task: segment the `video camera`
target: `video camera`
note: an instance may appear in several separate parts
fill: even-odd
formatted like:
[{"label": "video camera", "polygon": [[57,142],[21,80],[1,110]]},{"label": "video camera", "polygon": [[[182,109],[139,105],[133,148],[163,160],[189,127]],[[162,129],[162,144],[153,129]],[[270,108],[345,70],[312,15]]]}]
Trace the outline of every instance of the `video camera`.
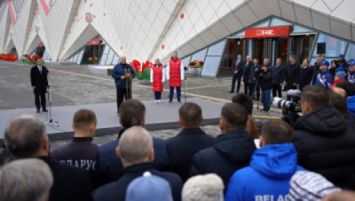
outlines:
[{"label": "video camera", "polygon": [[300,102],[301,96],[301,91],[297,89],[293,90],[288,90],[287,93],[287,100],[277,97],[276,96],[273,100],[273,106],[282,109],[282,119],[286,122],[291,125],[293,125],[295,121],[299,118],[299,114],[297,114],[301,112]]}]

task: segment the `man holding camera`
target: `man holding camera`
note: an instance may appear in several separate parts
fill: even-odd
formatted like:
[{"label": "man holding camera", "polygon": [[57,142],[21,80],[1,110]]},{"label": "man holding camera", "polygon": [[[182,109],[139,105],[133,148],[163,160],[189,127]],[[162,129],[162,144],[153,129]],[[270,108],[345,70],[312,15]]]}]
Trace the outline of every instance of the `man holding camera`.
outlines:
[{"label": "man holding camera", "polygon": [[112,76],[115,80],[116,89],[117,101],[117,113],[118,113],[120,106],[124,99],[125,98],[126,100],[132,98],[132,79],[136,76],[136,72],[134,70],[130,65],[126,63],[126,57],[121,55],[120,59],[120,63],[116,65],[112,71]]}]

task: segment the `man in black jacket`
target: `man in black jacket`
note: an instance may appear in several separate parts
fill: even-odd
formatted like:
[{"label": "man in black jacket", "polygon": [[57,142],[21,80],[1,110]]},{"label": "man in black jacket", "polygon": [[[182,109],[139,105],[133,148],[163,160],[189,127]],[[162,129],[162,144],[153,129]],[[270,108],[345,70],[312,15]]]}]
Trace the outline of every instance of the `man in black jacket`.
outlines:
[{"label": "man in black jacket", "polygon": [[199,105],[192,103],[186,103],[180,107],[179,112],[179,124],[182,129],[182,131],[174,137],[168,140],[167,141],[168,148],[168,152],[172,166],[172,171],[176,173],[185,181],[188,179],[190,169],[192,162],[193,155],[197,152],[205,148],[207,148],[213,145],[216,140],[212,137],[207,135],[200,127],[202,120],[202,111]]},{"label": "man in black jacket", "polygon": [[291,55],[289,58],[289,62],[285,69],[285,90],[296,89],[298,88],[299,81],[300,67],[297,63],[296,60],[295,56]]},{"label": "man in black jacket", "polygon": [[236,59],[233,61],[232,66],[233,76],[232,80],[232,84],[230,93],[233,93],[235,88],[235,84],[237,80],[237,92],[238,94],[240,89],[241,79],[243,74],[243,70],[244,62],[242,60],[242,56],[239,54],[238,54]]},{"label": "man in black jacket", "polygon": [[50,197],[49,201],[88,201],[92,200],[91,193],[92,190],[91,183],[89,176],[84,170],[73,168],[60,164],[52,158],[49,154],[50,147],[48,137],[46,133],[44,123],[30,115],[22,115],[10,121],[9,125],[5,131],[5,143],[8,150],[17,158],[38,158],[46,162],[52,171],[54,182],[50,192]]},{"label": "man in black jacket", "polygon": [[260,70],[259,75],[259,81],[260,87],[262,91],[262,95],[263,111],[268,112],[269,112],[271,105],[271,98],[272,80],[272,74],[268,66],[263,65]]},{"label": "man in black jacket", "polygon": [[35,104],[37,109],[37,113],[41,112],[40,111],[41,105],[42,107],[42,111],[47,112],[46,105],[46,99],[45,94],[49,85],[48,84],[48,75],[49,71],[48,70],[43,64],[42,58],[37,58],[36,63],[37,61],[37,65],[32,67],[31,70],[30,74],[31,84],[35,97]]},{"label": "man in black jacket", "polygon": [[282,64],[282,62],[281,58],[277,58],[276,61],[276,65],[271,68],[272,74],[272,91],[273,97],[282,97],[282,86],[281,86],[284,80],[284,70],[285,72],[284,66],[280,65]]},{"label": "man in black jacket", "polygon": [[255,89],[257,84],[258,84],[256,80],[256,73],[258,73],[260,67],[258,63],[259,63],[258,59],[255,58],[254,57],[252,66],[249,68],[248,72],[248,76],[247,81],[248,79],[249,93],[249,97],[252,98],[255,96]]},{"label": "man in black jacket", "polygon": [[97,120],[94,112],[90,110],[86,109],[80,109],[74,114],[72,126],[74,130],[74,136],[71,142],[65,145],[59,147],[52,151],[52,156],[62,164],[65,164],[69,166],[83,169],[87,171],[93,179],[95,169],[95,165],[97,157],[98,151],[98,146],[92,142],[96,131]]},{"label": "man in black jacket", "polygon": [[246,57],[246,61],[244,62],[243,71],[243,76],[244,90],[244,94],[247,95],[248,95],[249,84],[248,79],[249,74],[249,70],[252,68],[253,64],[251,60],[251,58],[248,54]]},{"label": "man in black jacket", "polygon": [[170,185],[174,201],[181,201],[181,194],[182,182],[180,177],[174,173],[162,172],[156,170],[151,166],[154,159],[154,152],[152,136],[144,128],[137,126],[128,129],[123,133],[116,149],[116,154],[121,160],[124,167],[122,174],[118,180],[105,185],[97,189],[93,194],[94,200],[97,201],[125,201],[126,190],[129,184],[135,179],[142,176],[144,172],[148,171],[155,175],[165,179]]},{"label": "man in black jacket", "polygon": [[[123,128],[119,133],[117,139],[103,145],[99,148],[98,157],[96,161],[96,167],[95,171],[96,177],[96,187],[100,186],[107,183],[117,180],[120,172],[123,168],[121,161],[116,157],[115,150],[117,144],[123,132],[127,129],[134,126],[139,126],[144,127],[145,123],[145,113],[146,109],[143,103],[134,99],[130,99],[122,103],[119,110],[120,122]],[[170,169],[170,162],[167,150],[167,145],[165,141],[161,139],[157,138],[153,138],[153,144],[156,156],[153,164],[156,169],[161,171],[165,171]]]},{"label": "man in black jacket", "polygon": [[354,189],[355,185],[354,173],[355,159],[355,136],[348,122],[339,111],[334,108],[329,106],[329,90],[315,86],[306,86],[303,91],[301,98],[301,108],[304,116],[298,119],[294,125],[294,137],[293,141],[298,153],[298,163],[306,169],[319,173],[338,186],[344,188],[349,188]]},{"label": "man in black jacket", "polygon": [[220,126],[223,133],[217,137],[215,144],[212,147],[204,149],[194,155],[193,162],[191,169],[191,176],[209,173],[215,173],[222,178],[222,179],[226,187],[230,178],[235,171],[248,165],[253,153],[256,149],[254,141],[250,134],[248,134],[245,130],[248,118],[248,112],[244,107],[236,103],[228,103],[223,106],[221,113]]}]

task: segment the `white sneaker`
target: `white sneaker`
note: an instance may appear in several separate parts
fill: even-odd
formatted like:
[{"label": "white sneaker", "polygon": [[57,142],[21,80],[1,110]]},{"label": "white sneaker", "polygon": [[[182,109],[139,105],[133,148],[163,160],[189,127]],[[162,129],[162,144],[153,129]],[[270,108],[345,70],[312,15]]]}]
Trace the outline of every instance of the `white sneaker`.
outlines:
[{"label": "white sneaker", "polygon": [[155,103],[158,103],[158,100],[154,100]]},{"label": "white sneaker", "polygon": [[161,100],[158,100],[158,103],[161,103]]}]

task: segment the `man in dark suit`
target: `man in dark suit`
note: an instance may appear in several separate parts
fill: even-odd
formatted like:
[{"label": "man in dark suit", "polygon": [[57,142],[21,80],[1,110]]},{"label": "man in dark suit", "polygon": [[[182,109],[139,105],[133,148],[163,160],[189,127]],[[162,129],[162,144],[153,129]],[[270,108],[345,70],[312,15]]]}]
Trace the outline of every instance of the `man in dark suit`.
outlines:
[{"label": "man in dark suit", "polygon": [[187,180],[192,162],[193,155],[202,149],[207,148],[213,145],[216,140],[212,137],[207,135],[200,127],[202,119],[202,111],[199,105],[192,103],[185,103],[180,107],[179,112],[179,124],[182,129],[180,133],[176,136],[167,140],[168,152],[170,159],[172,167],[172,171],[176,173],[185,181]]},{"label": "man in dark suit", "polygon": [[236,59],[233,61],[232,66],[233,73],[232,84],[230,93],[233,93],[235,88],[235,84],[237,80],[238,83],[237,84],[237,93],[239,93],[241,81],[243,70],[243,65],[242,56],[239,54],[238,54]]},{"label": "man in dark suit", "polygon": [[253,61],[252,63],[251,58],[248,54],[246,57],[246,61],[244,62],[243,69],[243,76],[244,90],[244,94],[247,95],[248,95],[249,84],[248,80],[249,74],[250,69],[253,67]]},{"label": "man in dark suit", "polygon": [[32,86],[35,97],[35,104],[37,109],[37,113],[41,112],[40,111],[41,106],[42,106],[42,110],[43,112],[47,112],[46,105],[46,99],[45,95],[49,86],[48,83],[48,75],[49,71],[48,70],[43,64],[42,58],[37,58],[36,62],[37,64],[38,65],[32,67],[31,70],[30,76],[31,80],[31,86]]}]

